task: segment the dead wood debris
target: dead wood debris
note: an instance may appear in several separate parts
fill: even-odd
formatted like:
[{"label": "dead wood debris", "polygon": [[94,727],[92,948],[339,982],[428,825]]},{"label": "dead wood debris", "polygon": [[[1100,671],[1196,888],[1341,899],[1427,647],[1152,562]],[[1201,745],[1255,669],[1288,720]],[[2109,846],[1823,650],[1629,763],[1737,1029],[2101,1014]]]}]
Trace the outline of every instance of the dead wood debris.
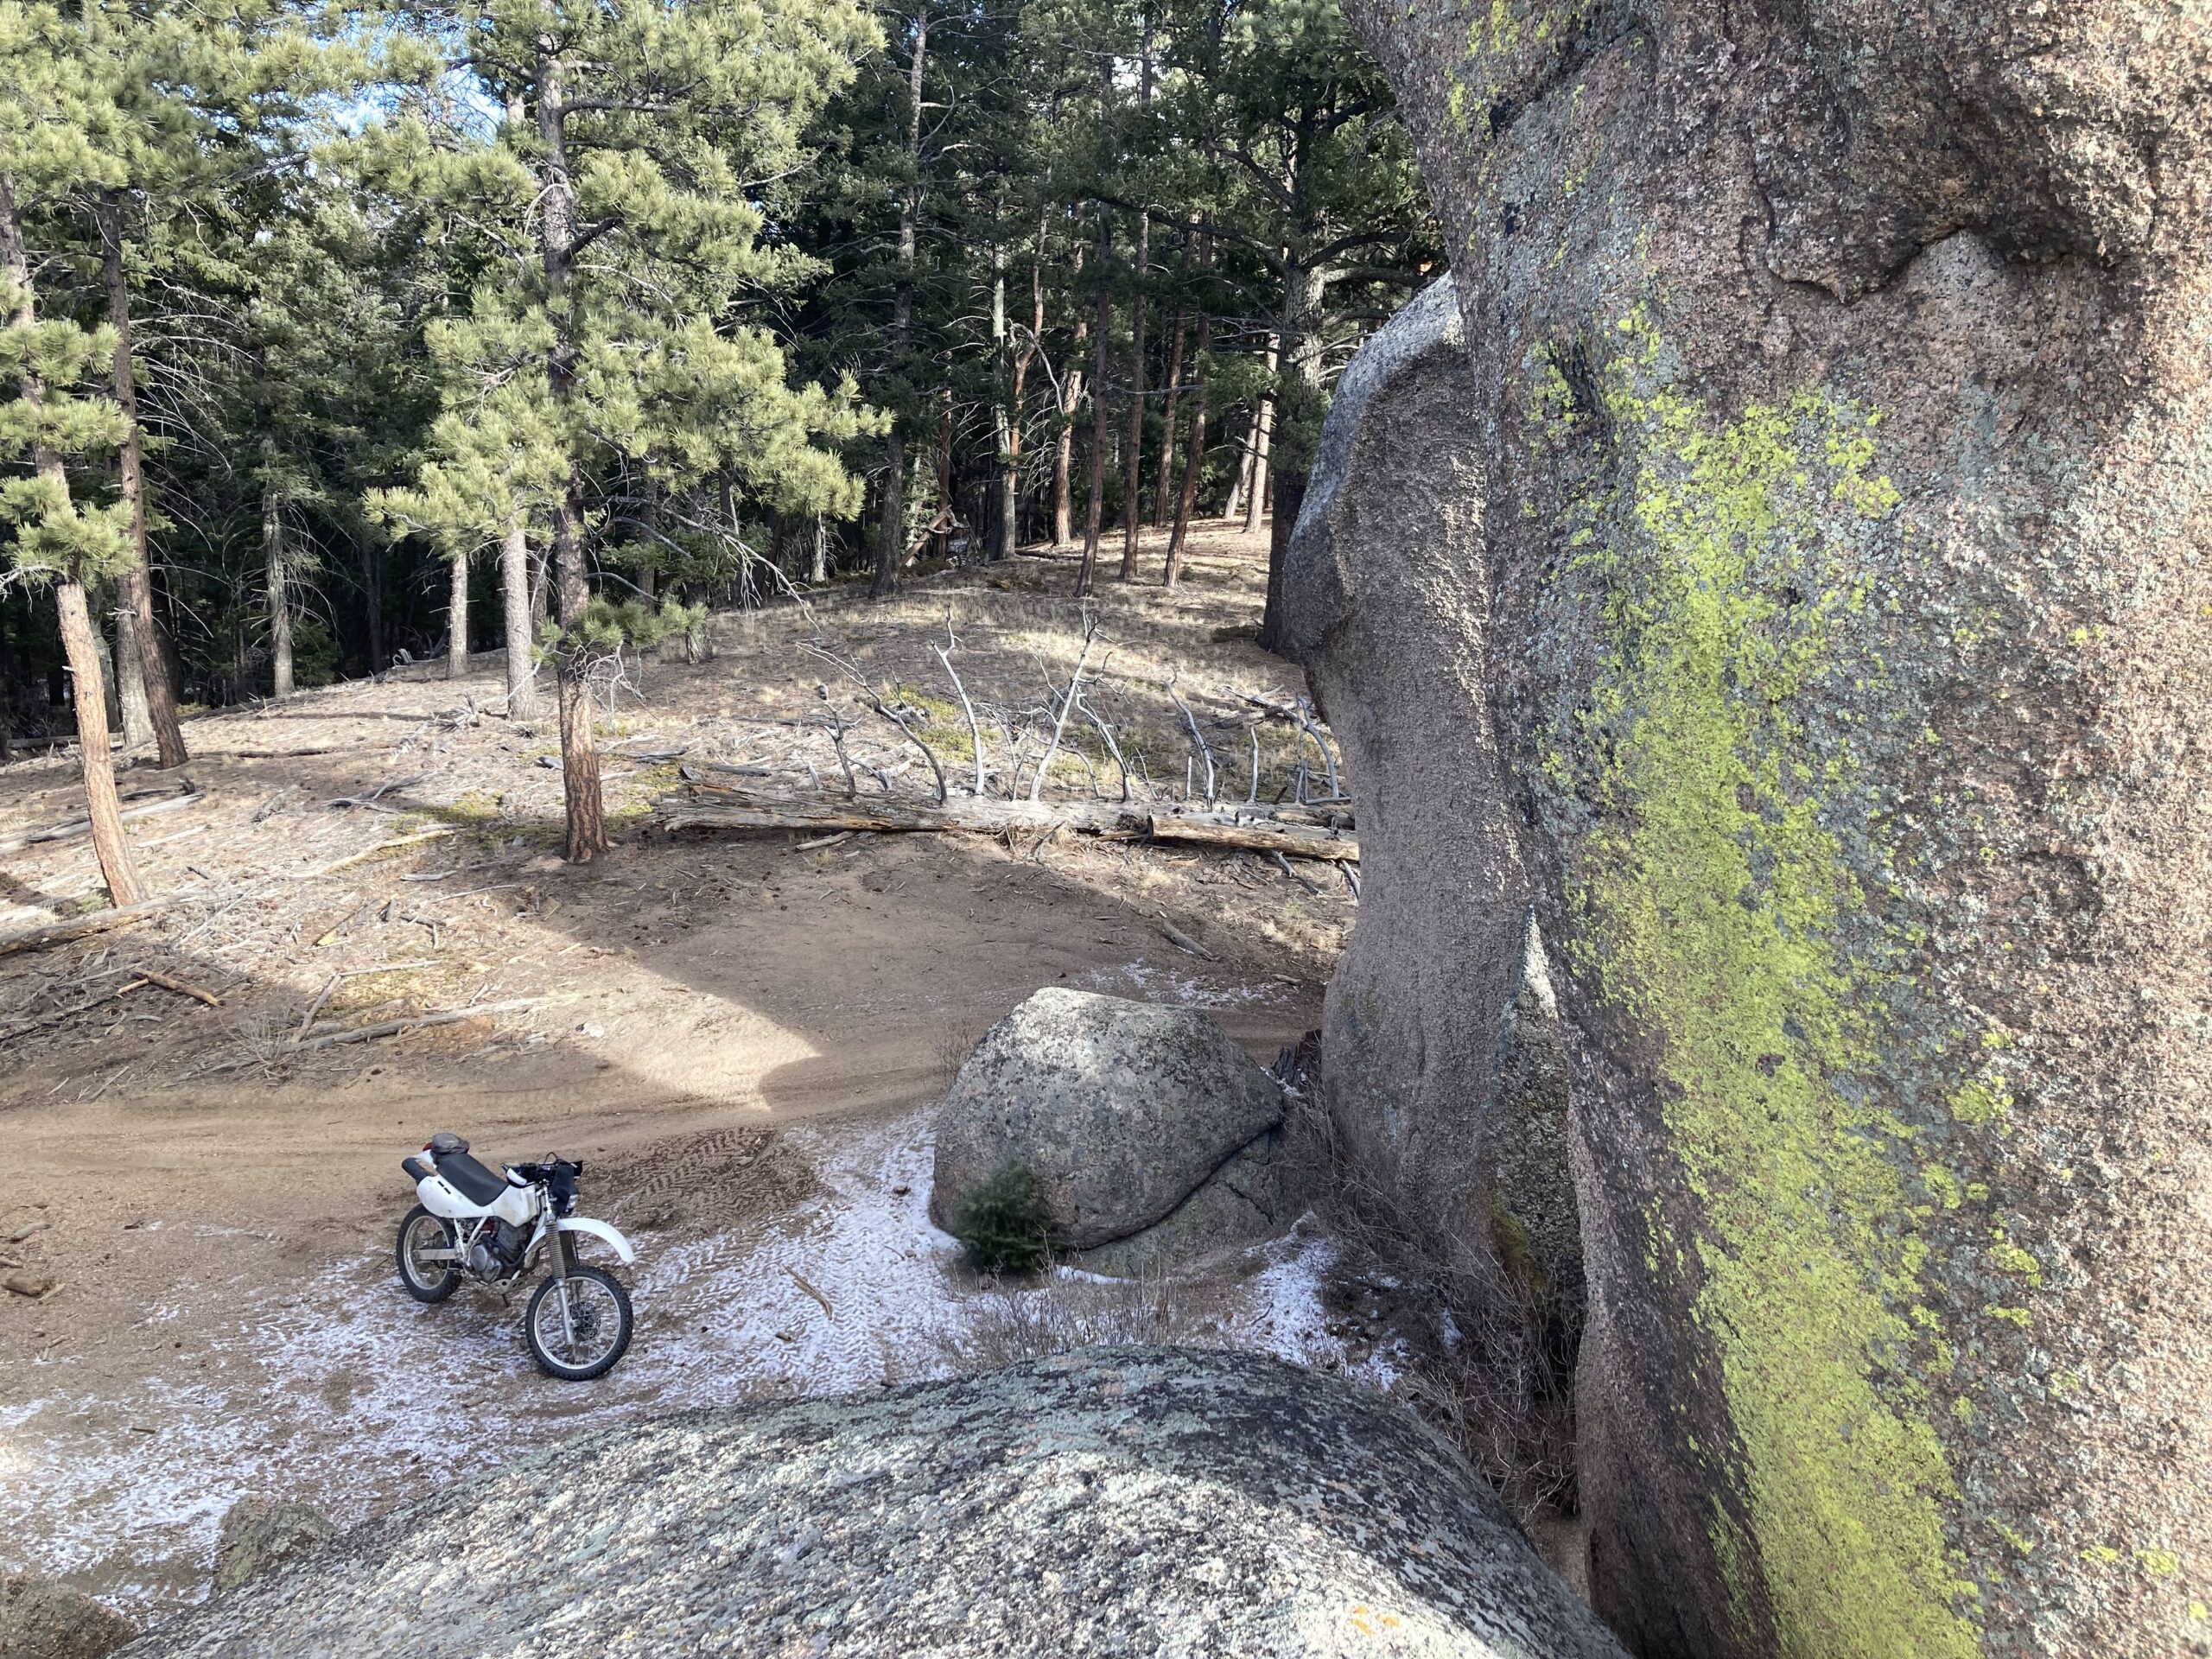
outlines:
[{"label": "dead wood debris", "polygon": [[1347,815],[1324,808],[1127,804],[1097,801],[1034,802],[958,797],[939,804],[886,797],[863,800],[748,791],[733,787],[695,783],[689,794],[664,798],[657,805],[658,821],[668,830],[698,828],[903,833],[968,833],[994,835],[1064,829],[1090,835],[1134,836],[1234,850],[1251,850],[1333,862],[1357,862],[1360,853]]}]

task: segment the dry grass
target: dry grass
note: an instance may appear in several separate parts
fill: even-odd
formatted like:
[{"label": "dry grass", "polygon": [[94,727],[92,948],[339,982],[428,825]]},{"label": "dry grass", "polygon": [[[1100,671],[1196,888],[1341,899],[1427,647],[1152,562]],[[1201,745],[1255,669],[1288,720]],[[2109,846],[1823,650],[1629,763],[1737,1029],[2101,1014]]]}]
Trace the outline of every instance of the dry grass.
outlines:
[{"label": "dry grass", "polygon": [[1455,1444],[1491,1481],[1525,1526],[1535,1526],[1577,1508],[1573,1352],[1548,1301],[1506,1271],[1483,1239],[1446,1238],[1408,1213],[1397,1188],[1346,1147],[1313,1089],[1294,1089],[1285,1143],[1294,1173],[1319,1213],[1349,1248],[1419,1289],[1448,1317],[1457,1339],[1412,1357],[1394,1391]]},{"label": "dry grass", "polygon": [[1188,1287],[1158,1274],[1123,1280],[1103,1278],[1060,1269],[1046,1274],[1033,1284],[1014,1285],[988,1280],[984,1292],[971,1302],[964,1325],[938,1335],[942,1362],[961,1374],[980,1372],[1091,1346],[1124,1344],[1218,1348],[1224,1345],[1220,1326],[1200,1306],[1202,1299]]}]

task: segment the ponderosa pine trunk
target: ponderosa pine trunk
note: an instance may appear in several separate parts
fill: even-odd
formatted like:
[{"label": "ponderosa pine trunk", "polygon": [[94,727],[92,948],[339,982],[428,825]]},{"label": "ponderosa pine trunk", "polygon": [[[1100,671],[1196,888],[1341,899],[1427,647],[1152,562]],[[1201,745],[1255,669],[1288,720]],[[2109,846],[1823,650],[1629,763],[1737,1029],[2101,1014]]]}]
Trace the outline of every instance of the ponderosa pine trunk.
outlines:
[{"label": "ponderosa pine trunk", "polygon": [[[96,855],[112,903],[118,906],[138,902],[144,894],[123,830],[112,766],[94,635],[84,586],[73,574],[55,582],[60,635],[74,684],[73,698],[79,726],[80,765]],[[35,289],[11,177],[0,172],[0,274],[16,295],[15,326],[27,334],[37,327]],[[50,512],[67,518],[75,516],[62,455],[41,438],[34,437],[32,456],[36,474],[48,494]],[[35,413],[45,403],[46,385],[34,357],[23,361],[18,382],[22,399]]]},{"label": "ponderosa pine trunk", "polygon": [[1088,492],[1084,549],[1074,591],[1078,597],[1087,596],[1093,592],[1103,531],[1106,456],[1110,435],[1107,397],[1109,347],[1110,340],[1110,297],[1107,285],[1110,253],[1110,219],[1103,202],[1097,207],[1099,218],[1099,264],[1095,304],[1095,357],[1092,392],[1093,422],[1088,469]]},{"label": "ponderosa pine trunk", "polygon": [[[556,682],[567,825],[566,857],[574,863],[591,863],[608,849],[588,691],[589,662],[578,634],[590,597],[586,563],[586,520],[581,472],[573,454],[552,514],[553,575],[563,637],[556,652]],[[536,67],[541,167],[539,219],[542,256],[556,337],[548,360],[548,385],[556,406],[565,416],[575,395],[576,348],[569,289],[578,232],[577,210],[566,153],[564,80],[550,32],[537,40]]]},{"label": "ponderosa pine trunk", "polygon": [[991,493],[990,522],[987,537],[987,558],[995,561],[1010,556],[1017,540],[1019,375],[1010,373],[1006,304],[1005,253],[1003,246],[995,243],[992,251],[993,283],[991,323],[995,359],[995,400],[993,409],[995,474]]},{"label": "ponderosa pine trunk", "polygon": [[1269,453],[1274,401],[1272,387],[1278,364],[1279,338],[1270,334],[1263,361],[1270,390],[1262,394],[1255,409],[1252,456],[1252,474],[1245,504],[1243,534],[1255,534],[1265,513],[1269,482]]},{"label": "ponderosa pine trunk", "polygon": [[124,747],[127,752],[153,742],[154,737],[143,656],[138,646],[135,617],[126,598],[119,591],[111,613],[114,625],[114,659],[117,673],[117,700],[119,706]]},{"label": "ponderosa pine trunk", "polygon": [[465,677],[469,667],[468,632],[468,563],[465,555],[457,551],[450,560],[449,582],[448,674],[448,680]]},{"label": "ponderosa pine trunk", "polygon": [[[129,288],[123,258],[121,193],[109,190],[99,198],[98,216],[109,319],[117,340],[112,366],[112,393],[124,417],[124,433],[119,453],[119,495],[129,512],[133,563],[120,578],[121,600],[131,617],[130,640],[139,663],[138,678],[162,768],[182,766],[189,758],[181,727],[175,679],[153,612],[143,472],[143,436],[137,416]],[[126,732],[130,711],[128,670],[124,670]]]},{"label": "ponderosa pine trunk", "polygon": [[500,565],[506,663],[507,709],[512,720],[534,719],[537,709],[532,653],[534,645],[531,609],[531,575],[525,523],[518,518],[508,526],[504,536]]},{"label": "ponderosa pine trunk", "polygon": [[[75,709],[81,771],[95,855],[112,904],[120,906],[141,902],[145,895],[124,830],[114,774],[97,642],[84,585],[67,578],[55,583],[61,641],[73,679],[72,701]],[[41,451],[41,474],[47,474],[43,456],[51,451]]]},{"label": "ponderosa pine trunk", "polygon": [[[901,194],[898,256],[900,275],[894,294],[891,352],[895,372],[904,372],[911,338],[920,197],[920,137],[929,18],[928,5],[916,6],[907,77],[906,141],[911,172],[908,185]],[[872,594],[882,598],[894,593],[904,551],[906,461],[900,419],[894,415],[887,448],[888,463]]]},{"label": "ponderosa pine trunk", "polygon": [[[1143,284],[1148,273],[1149,216],[1140,213],[1135,257],[1135,289],[1131,305],[1130,410],[1124,477],[1124,545],[1119,576],[1124,582],[1136,576],[1141,516],[1142,444],[1144,429],[1145,343],[1146,313]],[[1147,93],[1149,90],[1149,34],[1147,29],[1146,71]]]},{"label": "ponderosa pine trunk", "polygon": [[1194,353],[1197,366],[1194,377],[1191,435],[1180,486],[1177,510],[1164,568],[1164,586],[1172,591],[1177,585],[1203,464],[1207,420],[1207,381],[1205,359],[1210,341],[1210,316],[1201,314]]},{"label": "ponderosa pine trunk", "polygon": [[294,690],[293,632],[286,564],[282,501],[273,484],[264,482],[262,492],[262,532],[272,671],[272,696],[278,701],[290,697]]},{"label": "ponderosa pine trunk", "polygon": [[1163,417],[1163,442],[1159,454],[1153,508],[1153,522],[1155,527],[1166,526],[1170,521],[1179,393],[1186,334],[1186,314],[1179,308],[1174,318]]}]

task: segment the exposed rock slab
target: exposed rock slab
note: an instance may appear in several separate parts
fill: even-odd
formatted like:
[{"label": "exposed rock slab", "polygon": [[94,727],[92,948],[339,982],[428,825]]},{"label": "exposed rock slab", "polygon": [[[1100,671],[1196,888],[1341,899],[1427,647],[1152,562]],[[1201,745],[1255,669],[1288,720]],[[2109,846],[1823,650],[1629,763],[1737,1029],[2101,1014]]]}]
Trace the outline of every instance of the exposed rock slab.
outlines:
[{"label": "exposed rock slab", "polygon": [[1251,1356],[1108,1348],[884,1395],[686,1414],[576,1440],[398,1510],[177,1618],[127,1650],[134,1659],[294,1659],[308,1655],[542,1656],[620,1652],[1054,1658],[1095,1654],[1462,1656],[1471,1659],[1622,1659],[1615,1643],[1533,1552],[1486,1488],[1451,1449],[1407,1414],[1355,1386]]},{"label": "exposed rock slab", "polygon": [[1065,1246],[1081,1250],[1128,1236],[1163,1219],[1234,1156],[1281,1122],[1284,1107],[1278,1084],[1205,1014],[1049,987],[1034,994],[988,1033],[962,1067],[938,1111],[931,1211],[940,1226],[955,1220],[967,1196],[1009,1160],[1025,1165],[1035,1178],[1046,1213]]},{"label": "exposed rock slab", "polygon": [[138,1629],[130,1619],[81,1592],[29,1575],[0,1576],[0,1659],[104,1659],[136,1637]]},{"label": "exposed rock slab", "polygon": [[[1428,442],[1438,530],[1346,537],[1362,512],[1388,526],[1420,480],[1375,445],[1364,503],[1334,506],[1298,628],[1335,716],[1376,733],[1368,771],[1354,766],[1368,891],[1432,894],[1457,920],[1402,916],[1415,955],[1456,929],[1465,941],[1403,975],[1425,1007],[1378,1011],[1374,1051],[1435,1037],[1475,983],[1490,1008],[1519,931],[1516,887],[1533,895],[1567,1028],[1589,1304],[1579,1414],[1598,1605],[1652,1656],[2092,1655],[2197,1651],[2212,1602],[2212,1353],[2201,1288],[2212,1276],[2202,1198],[2212,1084],[2202,987],[2212,982],[2212,776],[2202,737],[2212,703],[2212,289],[2202,256],[2212,201],[2212,24],[2201,7],[1699,0],[1348,0],[1395,85],[1452,250],[1466,349],[1464,448]],[[1389,838],[1393,809],[1437,796],[1503,810],[1484,874],[1470,879],[1462,845]],[[1427,1080],[1378,1134],[1430,1164],[1477,1094]],[[1455,686],[1460,742],[1442,741],[1435,708]],[[1379,634],[1376,594],[1421,595]]]}]

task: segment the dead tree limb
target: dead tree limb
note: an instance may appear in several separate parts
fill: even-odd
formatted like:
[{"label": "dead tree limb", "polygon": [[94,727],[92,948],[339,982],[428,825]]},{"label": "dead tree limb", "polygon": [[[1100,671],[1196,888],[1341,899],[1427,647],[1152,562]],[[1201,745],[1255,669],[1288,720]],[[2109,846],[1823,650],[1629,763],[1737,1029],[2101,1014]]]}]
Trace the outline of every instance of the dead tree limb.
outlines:
[{"label": "dead tree limb", "polygon": [[[0,841],[0,853],[18,852],[34,845],[83,836],[91,832],[90,818],[73,819]],[[118,817],[125,822],[175,810],[200,803],[204,798],[205,791],[188,789],[184,792],[142,806],[123,809]]]},{"label": "dead tree limb", "polygon": [[1193,712],[1175,691],[1175,677],[1171,675],[1166,683],[1165,690],[1184,715],[1195,746],[1205,764],[1206,778],[1205,798],[1211,803],[1217,796],[1216,770],[1213,756],[1200,731]]},{"label": "dead tree limb", "polygon": [[1061,743],[1069,713],[1079,698],[1083,676],[1100,628],[1096,613],[1086,605],[1084,614],[1084,628],[1081,651],[1067,691],[1057,698],[1059,705],[1052,737],[1033,775],[1028,798],[1031,803],[1038,803],[1049,766]]},{"label": "dead tree limb", "polygon": [[944,667],[958,696],[970,731],[975,767],[975,793],[979,798],[987,793],[986,761],[982,738],[977,717],[963,683],[950,661],[950,652],[958,648],[959,642],[952,629],[950,613],[947,611],[947,646],[932,648]]},{"label": "dead tree limb", "polygon": [[0,937],[0,957],[41,950],[105,930],[131,925],[169,906],[168,901],[152,901],[135,906],[99,911],[64,921]]},{"label": "dead tree limb", "polygon": [[333,1033],[296,1044],[296,1052],[310,1052],[334,1046],[394,1036],[408,1031],[451,1024],[484,1015],[518,1011],[539,1005],[546,999],[535,997],[477,1005],[405,1018]]},{"label": "dead tree limb", "polygon": [[[940,804],[950,799],[943,769],[933,751],[902,714],[890,707],[855,665],[817,641],[799,641],[800,650],[833,665],[858,687],[863,698],[875,713],[893,723],[920,750],[935,777]],[[818,688],[824,701],[828,701],[826,687]]]}]

